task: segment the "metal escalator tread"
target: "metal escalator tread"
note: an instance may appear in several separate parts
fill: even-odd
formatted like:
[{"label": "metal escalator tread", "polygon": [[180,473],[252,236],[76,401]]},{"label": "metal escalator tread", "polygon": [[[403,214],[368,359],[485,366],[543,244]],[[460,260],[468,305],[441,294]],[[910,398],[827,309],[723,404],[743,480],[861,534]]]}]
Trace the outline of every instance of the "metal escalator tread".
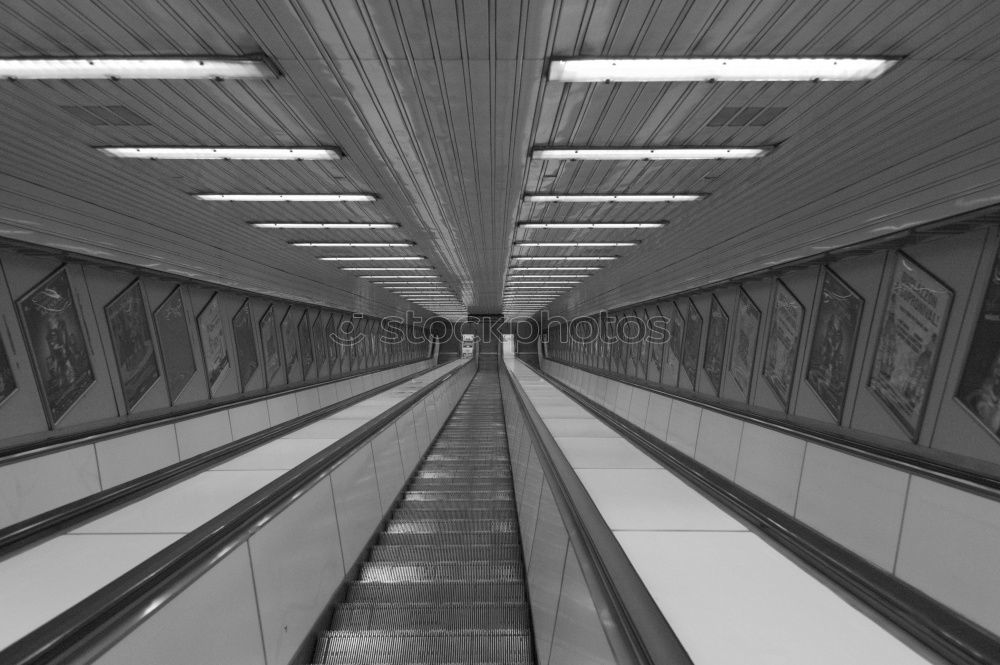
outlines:
[{"label": "metal escalator tread", "polygon": [[340,604],[336,608],[329,630],[318,636],[313,662],[346,665],[422,665],[534,663],[534,653],[509,458],[496,368],[480,366],[479,372],[438,436]]}]

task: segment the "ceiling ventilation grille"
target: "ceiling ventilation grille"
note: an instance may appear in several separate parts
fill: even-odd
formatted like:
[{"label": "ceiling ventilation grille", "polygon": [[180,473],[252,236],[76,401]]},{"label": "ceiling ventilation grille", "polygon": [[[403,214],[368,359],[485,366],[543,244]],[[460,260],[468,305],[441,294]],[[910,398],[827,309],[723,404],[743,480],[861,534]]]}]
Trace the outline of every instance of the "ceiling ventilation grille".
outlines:
[{"label": "ceiling ventilation grille", "polygon": [[151,124],[147,120],[122,105],[99,106],[89,105],[87,106],[61,106],[60,108],[79,120],[93,126],[147,126]]},{"label": "ceiling ventilation grille", "polygon": [[757,127],[766,125],[774,120],[780,113],[784,111],[786,107],[767,107],[755,106],[739,107],[724,107],[708,121],[707,126],[712,127],[728,126],[733,127],[742,127],[746,126]]}]

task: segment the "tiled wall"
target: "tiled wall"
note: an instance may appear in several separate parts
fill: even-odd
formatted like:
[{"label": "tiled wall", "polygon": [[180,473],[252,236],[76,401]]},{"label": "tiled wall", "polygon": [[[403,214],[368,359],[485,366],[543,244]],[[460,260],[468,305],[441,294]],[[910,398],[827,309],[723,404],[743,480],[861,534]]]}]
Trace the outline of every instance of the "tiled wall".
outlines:
[{"label": "tiled wall", "polygon": [[569,540],[563,520],[535,452],[536,443],[509,384],[504,380],[501,384],[515,491],[531,607],[538,665],[576,665],[614,663],[614,659],[589,589],[583,576],[573,544]]},{"label": "tiled wall", "polygon": [[1000,635],[1000,575],[996,556],[1000,549],[1000,501],[864,459],[805,438],[794,437],[705,408],[648,391],[549,360],[542,360],[542,370],[723,476],[993,632]]},{"label": "tiled wall", "polygon": [[224,663],[284,665],[290,662],[349,569],[354,563],[475,374],[475,363],[468,363],[463,370],[350,455],[308,491],[97,660],[102,665],[145,662]]},{"label": "tiled wall", "polygon": [[170,465],[371,389],[432,367],[434,360],[424,360],[412,364],[376,371],[349,379],[306,388],[290,393],[143,430],[122,436],[115,436],[20,461],[0,465],[0,528],[7,526]]}]

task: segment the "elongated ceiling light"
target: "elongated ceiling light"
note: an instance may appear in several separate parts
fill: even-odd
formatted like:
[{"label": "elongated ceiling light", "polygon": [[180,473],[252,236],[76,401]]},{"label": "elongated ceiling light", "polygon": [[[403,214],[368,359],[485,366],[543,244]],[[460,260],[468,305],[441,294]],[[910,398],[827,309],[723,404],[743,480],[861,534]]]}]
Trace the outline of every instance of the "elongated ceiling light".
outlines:
[{"label": "elongated ceiling light", "polygon": [[565,279],[569,278],[580,279],[589,277],[592,275],[584,274],[532,274],[530,275],[510,275],[508,279],[515,280],[529,280],[550,278],[555,279]]},{"label": "elongated ceiling light", "polygon": [[524,194],[524,201],[528,203],[598,203],[602,202],[617,203],[685,202],[701,200],[706,195],[700,194],[689,194],[671,193],[669,194],[558,194],[553,195],[545,194]]},{"label": "elongated ceiling light", "polygon": [[236,194],[208,193],[193,195],[198,199],[208,201],[247,202],[373,202],[377,199],[374,195],[357,193],[352,194]]},{"label": "elongated ceiling light", "polygon": [[127,147],[102,147],[97,149],[111,157],[159,160],[240,160],[273,161],[279,160],[302,161],[335,160],[341,158],[341,154],[336,148],[277,148],[255,147]]},{"label": "elongated ceiling light", "polygon": [[705,58],[648,58],[594,59],[588,58],[553,60],[550,65],[549,79],[554,81],[573,82],[643,82],[788,81],[862,81],[876,79],[894,65],[898,58],[870,58],[858,57],[836,58],[768,58],[748,57],[726,58],[709,57]]},{"label": "elongated ceiling light", "polygon": [[[380,275],[359,275],[356,277],[363,279],[394,280],[436,280],[441,279],[435,275]],[[352,267],[350,270],[354,270]]]},{"label": "elongated ceiling light", "polygon": [[634,229],[643,229],[662,228],[666,226],[666,223],[628,223],[616,222],[592,223],[570,222],[551,223],[537,222],[520,222],[517,226],[521,228],[530,229]]},{"label": "elongated ceiling light", "polygon": [[[570,285],[583,283],[579,280],[551,280],[533,281],[522,279],[517,276],[513,276],[513,278],[508,281],[508,285],[556,285],[563,284]],[[531,278],[535,276],[527,276]]]},{"label": "elongated ceiling light", "polygon": [[247,79],[274,78],[279,73],[264,55],[231,57],[102,57],[48,58],[0,58],[0,77],[11,79]]},{"label": "elongated ceiling light", "polygon": [[616,260],[618,256],[513,256],[511,260],[522,261],[609,261]]},{"label": "elongated ceiling light", "polygon": [[639,242],[513,242],[514,246],[521,247],[614,247],[635,246]]},{"label": "elongated ceiling light", "polygon": [[511,271],[596,271],[602,269],[598,267],[584,267],[580,266],[568,267],[527,267],[519,266],[510,268]]},{"label": "elongated ceiling light", "polygon": [[[443,282],[439,281],[428,281],[424,282],[418,281],[402,281],[398,282],[388,281],[378,281],[372,282],[374,285],[385,286],[414,285],[443,285]],[[373,278],[384,279],[392,277],[397,277],[407,279],[406,276],[362,276],[362,278]],[[413,276],[414,279],[425,276]],[[428,279],[433,279],[432,277],[428,277]]]},{"label": "elongated ceiling light", "polygon": [[377,248],[400,247],[408,247],[413,246],[413,243],[407,242],[289,242],[292,246],[307,247],[346,248]]},{"label": "elongated ceiling light", "polygon": [[758,158],[767,154],[772,149],[768,147],[679,147],[677,148],[540,148],[532,151],[531,158],[541,160],[606,160],[629,161],[652,160],[713,160]]},{"label": "elongated ceiling light", "polygon": [[386,229],[397,228],[401,225],[394,223],[339,222],[249,222],[250,226],[258,228],[297,229]]},{"label": "elongated ceiling light", "polygon": [[335,262],[381,262],[404,261],[417,261],[424,260],[426,257],[418,256],[341,256],[327,256],[318,258],[321,260]]},{"label": "elongated ceiling light", "polygon": [[[431,267],[420,267],[408,266],[406,267],[345,267],[341,270],[348,271],[383,272],[386,271],[430,271]],[[408,279],[417,279],[421,276],[404,276]],[[391,277],[389,276],[381,276],[380,274],[379,278]]]}]

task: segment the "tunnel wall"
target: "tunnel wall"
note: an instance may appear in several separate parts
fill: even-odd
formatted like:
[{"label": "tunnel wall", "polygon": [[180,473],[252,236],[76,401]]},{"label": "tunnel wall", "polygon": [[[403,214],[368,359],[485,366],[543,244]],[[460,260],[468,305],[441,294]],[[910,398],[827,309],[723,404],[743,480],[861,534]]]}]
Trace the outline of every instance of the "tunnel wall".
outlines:
[{"label": "tunnel wall", "polygon": [[[548,328],[548,345],[550,358],[653,382],[677,394],[832,434],[851,437],[878,446],[917,452],[935,461],[1000,477],[1000,381],[990,381],[990,366],[1000,368],[1000,262],[1000,229],[980,225],[963,232],[818,264],[814,262],[738,283],[609,313],[619,321],[661,311],[665,317],[686,322],[691,310],[700,315],[701,327],[692,379],[678,363],[669,362],[671,342],[636,344],[568,341],[569,323]],[[940,345],[936,360],[929,364],[904,352],[893,370],[891,382],[902,388],[903,398],[919,403],[923,393],[926,405],[921,418],[918,407],[910,415],[881,397],[885,392],[875,379],[879,343],[924,347],[914,327],[928,322],[923,320],[898,327],[885,314],[900,283],[895,276],[902,262],[917,269],[923,284],[943,286],[950,303],[938,327],[928,326],[922,334],[939,334]],[[850,291],[827,289],[828,297],[852,293],[860,308],[856,343],[844,347],[850,358],[841,414],[826,404],[838,400],[821,398],[820,390],[831,383],[814,368],[823,366],[824,340],[832,335],[814,335],[818,329],[830,332],[829,317],[817,322],[825,281],[840,282]],[[793,367],[786,406],[765,371],[778,290],[795,298],[803,313],[796,353],[785,358]],[[754,334],[740,335],[737,323],[741,293],[760,314]],[[712,309],[723,312],[728,322],[719,353],[707,352]],[[738,378],[733,359],[750,357],[747,370]],[[718,386],[705,367],[717,367]],[[881,330],[891,328],[902,332],[884,336]],[[819,362],[809,364],[814,345]],[[928,376],[926,385],[913,377]],[[972,342],[978,328],[982,340]],[[883,348],[882,359],[893,354]],[[682,336],[678,353],[687,342]],[[806,375],[813,366],[812,380]]]},{"label": "tunnel wall", "polygon": [[[429,344],[412,341],[401,344],[353,343],[345,333],[339,342],[330,335],[338,329],[379,333],[379,319],[191,282],[165,274],[66,259],[48,250],[0,249],[0,422],[0,452],[158,417],[164,417],[244,397],[259,396],[301,386],[323,383],[339,376],[428,358]],[[261,337],[269,332],[274,344],[267,355]],[[243,343],[237,348],[237,319]],[[167,368],[165,351],[174,359]],[[174,378],[172,390],[168,385],[167,374]],[[316,343],[322,334],[327,344]]]}]

